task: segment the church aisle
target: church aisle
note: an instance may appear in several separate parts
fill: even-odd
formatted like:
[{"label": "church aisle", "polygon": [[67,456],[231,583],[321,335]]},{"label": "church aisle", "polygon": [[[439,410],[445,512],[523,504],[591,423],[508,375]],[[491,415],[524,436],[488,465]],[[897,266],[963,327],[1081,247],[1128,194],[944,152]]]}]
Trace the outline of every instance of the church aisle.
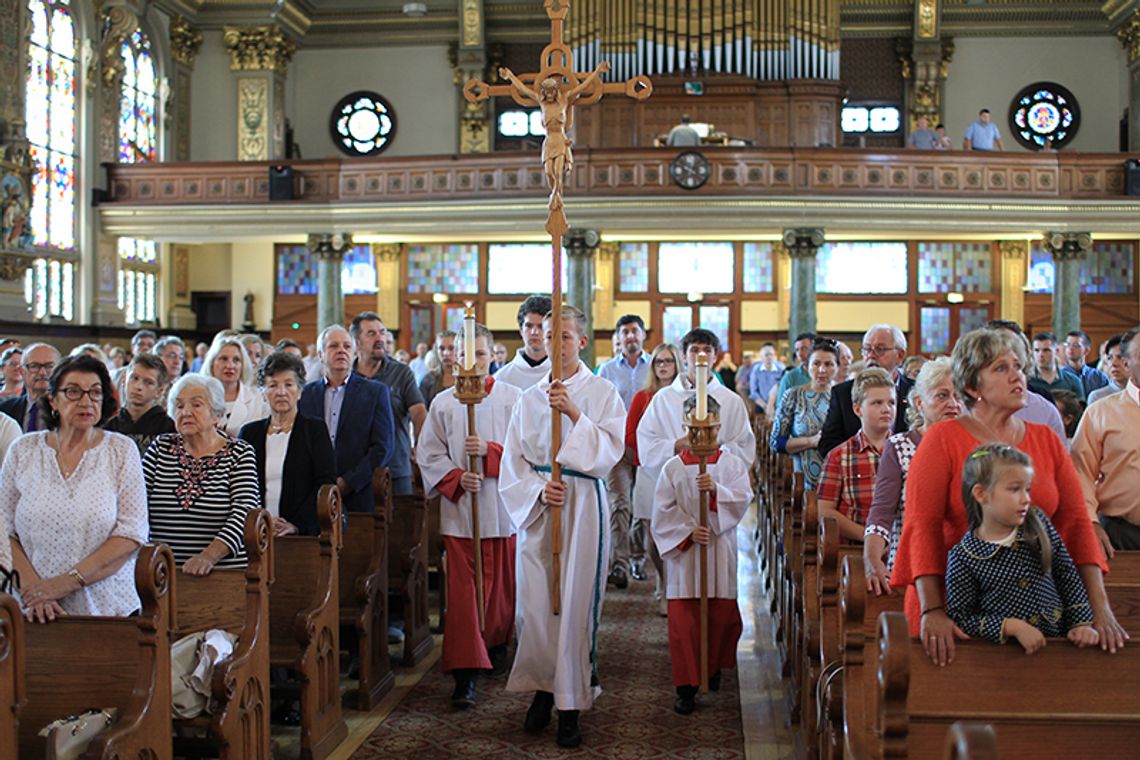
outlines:
[{"label": "church aisle", "polygon": [[592,710],[582,715],[584,745],[576,750],[563,750],[554,743],[555,723],[538,737],[524,732],[521,724],[532,695],[505,692],[506,678],[480,680],[477,707],[467,711],[453,711],[448,702],[453,680],[434,668],[353,755],[353,759],[470,757],[499,758],[619,758],[623,760],[658,758],[729,760],[746,758],[736,672],[726,672],[720,693],[699,696],[699,709],[690,717],[673,713],[674,691],[671,684],[666,619],[655,614],[650,582],[634,582],[626,591],[608,590],[599,635],[600,673],[604,692]]}]

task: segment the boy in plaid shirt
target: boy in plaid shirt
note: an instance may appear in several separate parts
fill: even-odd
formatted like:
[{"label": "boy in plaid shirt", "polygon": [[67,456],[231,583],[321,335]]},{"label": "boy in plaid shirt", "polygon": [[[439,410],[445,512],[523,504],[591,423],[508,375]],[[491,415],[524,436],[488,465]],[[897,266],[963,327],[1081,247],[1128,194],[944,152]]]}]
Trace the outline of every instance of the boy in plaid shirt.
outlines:
[{"label": "boy in plaid shirt", "polygon": [[841,536],[849,541],[862,543],[864,530],[862,525],[871,506],[878,463],[886,438],[891,434],[895,419],[897,401],[895,384],[884,369],[872,367],[859,372],[853,383],[852,401],[856,415],[861,419],[861,429],[851,438],[828,453],[824,463],[817,490],[820,519],[830,516],[837,519]]}]

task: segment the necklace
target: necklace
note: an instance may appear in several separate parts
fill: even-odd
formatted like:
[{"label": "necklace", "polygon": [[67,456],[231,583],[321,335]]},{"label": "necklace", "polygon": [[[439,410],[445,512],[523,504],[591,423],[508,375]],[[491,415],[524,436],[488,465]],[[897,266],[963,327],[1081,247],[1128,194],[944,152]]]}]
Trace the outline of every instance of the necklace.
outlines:
[{"label": "necklace", "polygon": [[[55,443],[48,443],[56,454],[57,462],[63,479],[66,480],[74,473],[82,461],[85,453],[90,448],[90,444],[86,440],[81,444],[77,452],[65,452],[62,441],[57,432],[55,435]],[[75,461],[70,464],[68,462],[69,457]]]},{"label": "necklace", "polygon": [[295,421],[291,420],[286,423],[279,423],[271,422],[269,428],[269,434],[277,434],[290,432]]}]

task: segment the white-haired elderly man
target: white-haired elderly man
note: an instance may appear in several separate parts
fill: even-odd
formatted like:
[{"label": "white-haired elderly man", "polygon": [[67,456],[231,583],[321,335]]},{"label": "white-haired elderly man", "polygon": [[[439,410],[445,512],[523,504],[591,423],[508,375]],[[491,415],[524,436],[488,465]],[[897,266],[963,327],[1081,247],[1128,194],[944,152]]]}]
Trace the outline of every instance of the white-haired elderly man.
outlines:
[{"label": "white-haired elderly man", "polygon": [[[914,383],[900,370],[907,353],[907,340],[901,329],[893,325],[877,324],[869,328],[864,335],[862,343],[862,359],[867,367],[879,367],[887,371],[895,381],[897,394],[896,418],[893,432],[904,432],[907,428],[907,396]],[[861,422],[854,410],[852,400],[853,378],[832,387],[828,414],[822,430],[818,451],[823,458],[827,453],[853,436],[861,429]]]}]

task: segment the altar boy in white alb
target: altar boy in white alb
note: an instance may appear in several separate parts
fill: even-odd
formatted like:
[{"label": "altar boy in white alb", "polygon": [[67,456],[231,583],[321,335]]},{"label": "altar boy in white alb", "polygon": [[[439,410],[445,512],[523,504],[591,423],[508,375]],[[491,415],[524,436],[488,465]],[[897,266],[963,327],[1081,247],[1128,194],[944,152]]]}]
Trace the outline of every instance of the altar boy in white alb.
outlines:
[{"label": "altar boy in white alb", "polygon": [[[736,600],[737,544],[735,530],[753,498],[747,463],[723,446],[706,460],[706,474],[699,474],[699,458],[686,449],[667,461],[657,481],[651,525],[653,536],[666,567],[669,640],[673,679],[677,695],[673,708],[680,714],[692,713],[700,681],[700,545],[707,545],[709,614],[708,633],[709,689],[718,691],[722,669],[735,668],[737,643],[743,628]],[[700,527],[700,492],[709,493],[707,527]],[[715,398],[708,398],[709,413],[718,414],[721,409]],[[686,416],[696,407],[691,396],[683,403]]]},{"label": "altar boy in white alb", "polygon": [[[578,711],[589,708],[600,691],[596,670],[596,641],[606,581],[610,521],[604,478],[624,453],[624,406],[612,383],[597,377],[579,360],[579,353],[587,344],[585,316],[570,305],[563,308],[561,382],[551,383],[548,377],[523,393],[513,412],[505,441],[499,491],[518,530],[518,646],[507,690],[536,693],[523,725],[530,732],[541,732],[549,722],[553,706],[559,711],[558,744],[567,748],[579,745]],[[561,612],[554,616],[551,604],[551,506],[561,504]],[[551,481],[551,408],[562,414],[562,441],[557,460],[562,467],[562,483]],[[551,353],[554,338],[550,319],[543,321],[547,354]]]},{"label": "altar boy in white alb", "polygon": [[[715,333],[702,328],[694,328],[682,338],[681,347],[686,363],[686,372],[679,372],[673,383],[655,394],[639,424],[637,432],[638,454],[643,473],[655,480],[667,461],[686,447],[688,439],[682,427],[682,409],[685,398],[693,396],[694,374],[698,356],[706,354],[710,366],[714,365],[720,352],[719,340]],[[708,387],[710,397],[719,403],[721,424],[718,440],[722,447],[741,459],[750,468],[754,460],[756,444],[747,409],[740,396],[720,383],[715,372],[710,374]]]},{"label": "altar boy in white alb", "polygon": [[[505,673],[507,648],[515,622],[515,531],[497,488],[504,442],[512,410],[522,392],[507,383],[497,383],[488,373],[493,335],[483,325],[475,325],[475,366],[485,375],[486,396],[475,408],[476,435],[469,435],[467,411],[451,387],[435,397],[416,447],[416,457],[429,497],[439,493],[441,534],[447,557],[446,611],[441,669],[456,680],[451,704],[462,709],[475,704],[475,679],[481,671]],[[479,628],[475,576],[475,562],[471,494],[478,493],[485,622],[482,633]],[[481,457],[480,473],[469,471],[469,456]],[[461,345],[459,360],[463,362],[465,350]]]}]

